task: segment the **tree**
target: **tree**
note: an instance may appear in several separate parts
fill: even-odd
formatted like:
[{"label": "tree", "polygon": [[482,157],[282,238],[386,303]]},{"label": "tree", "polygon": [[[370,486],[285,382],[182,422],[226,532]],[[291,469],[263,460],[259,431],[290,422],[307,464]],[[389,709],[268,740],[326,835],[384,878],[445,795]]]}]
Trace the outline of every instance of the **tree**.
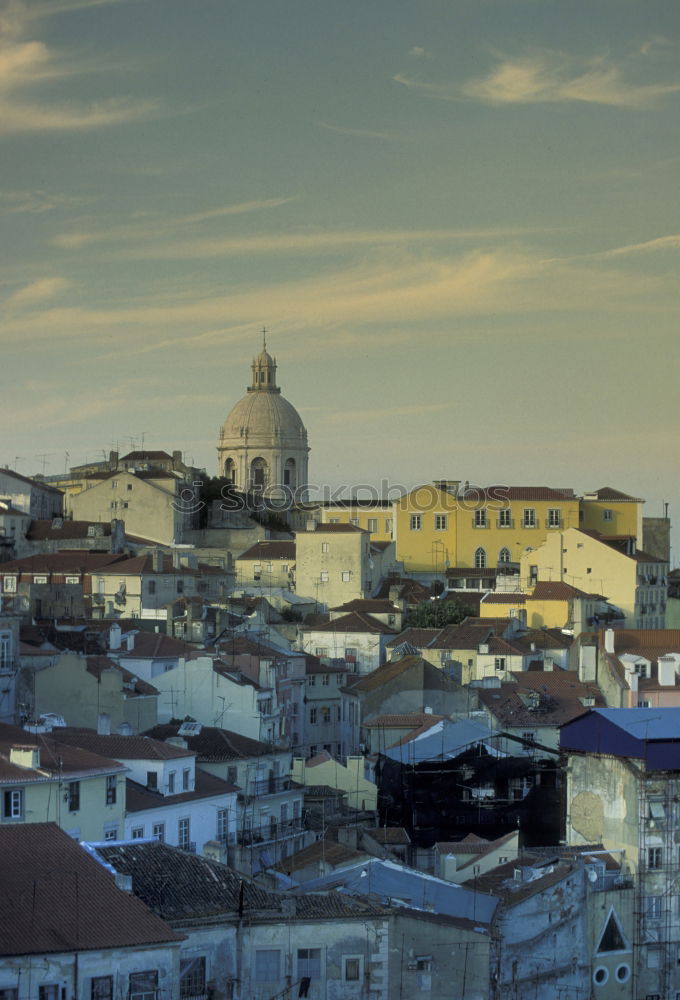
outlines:
[{"label": "tree", "polygon": [[458,624],[474,613],[470,608],[455,601],[434,600],[419,604],[408,613],[406,620],[406,627],[433,628],[441,628],[450,624]]}]

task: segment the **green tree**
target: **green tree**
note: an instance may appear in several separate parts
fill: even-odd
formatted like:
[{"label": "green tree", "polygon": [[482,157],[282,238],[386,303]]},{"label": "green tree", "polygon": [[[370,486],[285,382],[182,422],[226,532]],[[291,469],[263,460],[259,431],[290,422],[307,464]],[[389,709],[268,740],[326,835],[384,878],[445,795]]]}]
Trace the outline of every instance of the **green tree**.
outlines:
[{"label": "green tree", "polygon": [[455,601],[432,600],[432,601],[420,603],[408,613],[406,620],[406,627],[435,628],[441,628],[447,625],[460,623],[467,617],[473,614],[472,610],[468,607]]}]

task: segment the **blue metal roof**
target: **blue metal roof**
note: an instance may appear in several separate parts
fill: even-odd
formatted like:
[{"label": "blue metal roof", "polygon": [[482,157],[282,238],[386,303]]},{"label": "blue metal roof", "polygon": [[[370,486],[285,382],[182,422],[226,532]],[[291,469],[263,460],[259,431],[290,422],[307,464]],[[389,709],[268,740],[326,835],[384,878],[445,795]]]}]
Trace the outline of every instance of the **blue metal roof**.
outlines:
[{"label": "blue metal roof", "polygon": [[564,725],[560,731],[560,749],[636,758],[645,761],[647,768],[655,770],[680,770],[680,708],[640,708],[602,709],[598,707]]},{"label": "blue metal roof", "polygon": [[487,894],[470,890],[456,884],[389,861],[372,859],[336,871],[329,875],[303,883],[301,891],[337,890],[354,896],[376,896],[381,902],[472,921],[481,924],[480,929],[491,923],[499,899]]},{"label": "blue metal roof", "polygon": [[413,765],[424,761],[454,758],[470,746],[490,739],[493,735],[492,730],[485,725],[468,720],[453,723],[447,720],[443,720],[426,732],[407,742],[384,750],[383,755],[396,762]]}]

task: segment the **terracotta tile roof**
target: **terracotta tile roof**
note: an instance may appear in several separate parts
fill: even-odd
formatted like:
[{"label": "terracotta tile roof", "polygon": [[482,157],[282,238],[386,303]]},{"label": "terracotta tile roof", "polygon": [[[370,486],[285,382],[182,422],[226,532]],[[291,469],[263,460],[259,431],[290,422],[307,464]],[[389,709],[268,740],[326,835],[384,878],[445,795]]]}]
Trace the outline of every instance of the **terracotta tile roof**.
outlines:
[{"label": "terracotta tile roof", "polygon": [[374,599],[355,599],[336,607],[329,609],[334,612],[341,611],[351,612],[356,611],[371,614],[394,614],[401,613],[401,608],[388,599],[372,598]]},{"label": "terracotta tile roof", "polygon": [[132,451],[125,455],[119,458],[119,462],[132,461],[172,461],[174,457],[162,450],[149,451],[143,450]]},{"label": "terracotta tile roof", "polygon": [[249,560],[257,562],[268,560],[280,560],[290,562],[295,560],[296,553],[295,540],[264,540],[257,542],[235,558],[238,560]]},{"label": "terracotta tile roof", "polygon": [[469,855],[469,859],[457,867],[458,871],[473,864],[479,859],[502,847],[518,835],[514,830],[492,841],[488,841],[473,834],[469,834],[459,842],[439,842],[434,844],[439,854],[452,853],[456,855]]},{"label": "terracotta tile roof", "polygon": [[478,578],[488,578],[494,580],[497,576],[497,568],[493,567],[480,568],[476,567],[451,567],[446,570],[446,576],[451,579]]},{"label": "terracotta tile roof", "polygon": [[533,644],[538,649],[569,649],[573,642],[573,636],[565,634],[558,628],[547,628],[543,629],[530,629],[522,634],[523,641],[529,645]]},{"label": "terracotta tile roof", "polygon": [[[115,566],[104,567],[97,572],[101,575],[109,573],[115,575],[135,575],[148,574],[159,575],[159,571],[155,570],[153,558],[151,553],[130,557],[116,557],[121,561]],[[174,566],[172,555],[163,555],[161,574],[166,575],[189,575],[194,576],[201,575],[202,569],[183,566]]]},{"label": "terracotta tile roof", "polygon": [[369,857],[368,852],[359,851],[325,837],[313,843],[287,857],[274,866],[274,869],[289,875],[309,865],[315,865],[323,862],[332,868],[342,865],[352,863]]},{"label": "terracotta tile roof", "polygon": [[132,876],[134,893],[153,910],[167,920],[179,924],[183,921],[222,914],[234,920],[242,911],[249,923],[290,920],[290,905],[294,907],[294,919],[315,920],[383,915],[388,911],[379,904],[352,898],[340,893],[287,896],[265,890],[219,862],[184,852],[157,841],[132,842],[111,846],[104,844],[96,846],[98,854],[118,871]]},{"label": "terracotta tile roof", "polygon": [[[680,629],[637,630],[617,629],[614,634],[614,646],[616,655],[619,656],[624,653],[633,653],[654,661],[661,655],[668,653],[680,652]],[[601,630],[598,634],[601,648],[603,649],[605,632]]]},{"label": "terracotta tile roof", "polygon": [[491,604],[510,605],[522,605],[526,603],[527,595],[522,593],[511,593],[500,592],[496,593],[490,593],[481,599],[485,605]]},{"label": "terracotta tile roof", "polygon": [[[27,539],[33,541],[53,539],[61,540],[80,539],[90,537],[94,540],[101,537],[107,537],[111,535],[111,524],[94,522],[72,520],[58,518],[46,520],[32,520],[26,535]],[[89,529],[96,526],[97,534],[91,535]]]},{"label": "terracotta tile roof", "polygon": [[503,685],[499,688],[480,688],[478,692],[479,700],[504,728],[523,727],[529,729],[544,726],[559,726],[590,710],[579,699],[588,697],[595,698],[595,707],[604,707],[605,701],[597,685],[580,681],[576,671],[553,670],[549,671],[513,672],[516,683]]},{"label": "terracotta tile roof", "polygon": [[191,791],[183,791],[170,795],[164,795],[157,791],[152,790],[128,778],[126,782],[126,808],[128,813],[134,813],[146,811],[183,803],[192,802],[238,791],[238,787],[222,779],[197,768],[195,774],[195,789]]},{"label": "terracotta tile roof", "polygon": [[407,643],[416,648],[420,649],[429,647],[433,641],[440,633],[442,629],[434,628],[419,628],[411,627],[405,629],[392,639],[387,642],[387,648],[398,646]]},{"label": "terracotta tile roof", "polygon": [[54,824],[22,824],[0,826],[0,879],[3,889],[0,905],[0,953],[4,956],[88,951],[151,946],[183,939],[137,898],[117,888],[111,874],[76,842]]},{"label": "terracotta tile roof", "polygon": [[644,500],[623,493],[611,487],[601,487],[592,494],[585,494],[584,499],[594,496],[597,500],[604,501],[627,502],[644,503]]},{"label": "terracotta tile roof", "polygon": [[348,683],[354,693],[365,692],[381,688],[395,678],[412,669],[421,667],[439,670],[434,668],[419,656],[410,655],[400,659],[387,662],[368,674],[358,675]]},{"label": "terracotta tile roof", "polygon": [[117,760],[137,759],[142,760],[169,760],[196,757],[195,751],[171,745],[145,736],[112,734],[108,735],[101,735],[90,729],[74,727],[59,729],[59,740],[72,746],[90,750],[95,753],[101,753]]},{"label": "terracotta tile roof", "polygon": [[408,578],[396,578],[388,576],[382,582],[375,597],[389,599],[389,593],[392,588],[398,588],[398,597],[409,602],[418,602],[424,600],[429,600],[431,593],[430,589],[419,581]]},{"label": "terracotta tile roof", "polygon": [[315,632],[345,632],[368,633],[378,633],[394,635],[396,630],[370,615],[354,611],[319,626],[304,626],[304,631]]},{"label": "terracotta tile roof", "polygon": [[498,502],[504,499],[512,501],[548,501],[553,500],[559,502],[575,499],[573,491],[551,488],[544,486],[509,486],[496,485],[462,492],[462,498],[470,502],[478,500],[482,502]]},{"label": "terracotta tile roof", "polygon": [[[268,755],[272,753],[271,745],[250,738],[237,733],[213,727],[203,726],[197,735],[187,735],[182,737],[190,749],[196,752],[198,762],[236,761],[258,756]],[[143,735],[162,741],[178,735],[180,725],[174,724],[156,725]]]},{"label": "terracotta tile roof", "polygon": [[530,646],[519,639],[505,639],[493,636],[488,639],[489,654],[499,655],[528,656],[531,652]]},{"label": "terracotta tile roof", "polygon": [[462,883],[464,887],[499,897],[505,901],[506,906],[511,907],[541,892],[568,877],[577,866],[564,861],[557,862],[556,867],[547,866],[545,875],[519,883],[512,878],[517,867],[531,867],[538,864],[545,864],[545,858],[523,851],[522,865],[518,865],[518,859],[514,859],[487,872]]},{"label": "terracotta tile roof", "polygon": [[119,554],[93,552],[86,550],[73,550],[54,553],[36,554],[2,563],[2,573],[72,573],[103,572],[105,568],[114,563],[122,562],[127,558]]},{"label": "terracotta tile roof", "polygon": [[9,776],[8,767],[14,767],[9,761],[11,747],[16,745],[37,746],[40,752],[40,765],[38,769],[20,768],[20,772],[25,776],[24,780],[39,780],[60,775],[69,776],[70,780],[75,780],[76,775],[84,777],[100,774],[120,773],[126,769],[119,760],[107,754],[72,745],[66,740],[60,739],[65,729],[58,729],[51,733],[32,733],[19,727],[4,724],[0,724],[0,756],[3,760],[6,772]]},{"label": "terracotta tile roof", "polygon": [[599,600],[607,600],[601,595],[597,595],[589,594],[562,581],[538,581],[535,586],[528,600],[568,600],[574,598],[599,598]]},{"label": "terracotta tile roof", "polygon": [[363,499],[357,497],[344,499],[319,501],[316,505],[317,508],[328,509],[346,509],[351,508],[380,509],[391,510],[393,506],[393,501],[387,498],[381,499]]}]

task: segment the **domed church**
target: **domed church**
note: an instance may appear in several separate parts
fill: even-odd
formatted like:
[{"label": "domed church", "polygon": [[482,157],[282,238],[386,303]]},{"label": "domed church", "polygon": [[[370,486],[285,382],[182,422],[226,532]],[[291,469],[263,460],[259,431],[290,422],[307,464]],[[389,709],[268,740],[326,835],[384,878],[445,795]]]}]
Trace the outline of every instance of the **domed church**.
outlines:
[{"label": "domed church", "polygon": [[277,361],[267,352],[265,334],[263,330],[263,348],[252,364],[252,381],[245,396],[239,400],[230,412],[221,428],[218,445],[218,475],[230,481],[237,490],[244,492],[282,487],[297,491],[297,498],[307,485],[309,448],[307,441],[307,432],[297,411],[281,394],[281,390],[276,383]]}]

